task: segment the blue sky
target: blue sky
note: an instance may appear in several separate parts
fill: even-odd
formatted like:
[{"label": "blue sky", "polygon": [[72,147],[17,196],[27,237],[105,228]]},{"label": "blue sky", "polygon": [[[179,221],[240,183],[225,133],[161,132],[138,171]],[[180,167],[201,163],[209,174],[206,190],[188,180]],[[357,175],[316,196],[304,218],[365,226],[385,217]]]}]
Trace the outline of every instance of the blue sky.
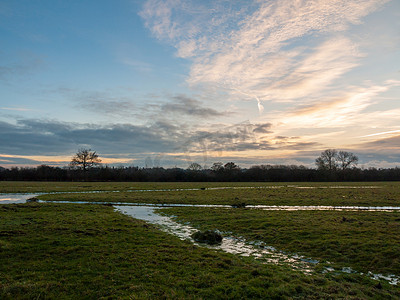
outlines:
[{"label": "blue sky", "polygon": [[358,155],[362,167],[400,167],[400,2],[396,0],[357,0],[203,1],[159,0],[137,1],[14,1],[1,0],[0,5],[0,165],[4,167],[46,164],[53,165],[66,165],[77,150],[83,147],[95,149],[107,164],[149,166],[174,166],[187,167],[192,161],[208,166],[217,161],[233,161],[244,167],[256,164],[301,164],[312,166],[319,153],[328,148],[350,151]]}]

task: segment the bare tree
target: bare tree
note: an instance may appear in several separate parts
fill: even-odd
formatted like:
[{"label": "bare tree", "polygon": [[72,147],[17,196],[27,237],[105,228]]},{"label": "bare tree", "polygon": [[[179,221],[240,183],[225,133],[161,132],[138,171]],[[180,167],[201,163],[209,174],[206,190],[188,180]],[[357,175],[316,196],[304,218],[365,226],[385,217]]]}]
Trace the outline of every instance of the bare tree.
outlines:
[{"label": "bare tree", "polygon": [[223,163],[221,162],[215,162],[217,163],[213,163],[212,167],[211,165],[211,170],[214,172],[219,173],[217,172],[222,172],[224,169]]},{"label": "bare tree", "polygon": [[240,170],[239,166],[238,166],[233,162],[229,162],[224,165],[224,169],[227,171],[235,171]]},{"label": "bare tree", "polygon": [[188,168],[188,170],[194,171],[198,171],[202,170],[202,166],[200,164],[196,163],[191,163]]},{"label": "bare tree", "polygon": [[78,151],[73,157],[70,163],[71,168],[72,167],[76,167],[81,169],[84,171],[86,171],[90,168],[101,163],[101,161],[95,151],[93,151],[90,149],[79,149]]},{"label": "bare tree", "polygon": [[324,151],[323,151],[320,156],[316,160],[316,164],[318,168],[318,169],[327,170],[331,171],[336,169],[337,167],[337,151],[334,149],[328,149]]},{"label": "bare tree", "polygon": [[344,170],[351,167],[352,166],[356,166],[358,163],[358,157],[352,153],[350,152],[343,151],[339,151],[338,155],[337,156],[337,160],[342,170]]}]

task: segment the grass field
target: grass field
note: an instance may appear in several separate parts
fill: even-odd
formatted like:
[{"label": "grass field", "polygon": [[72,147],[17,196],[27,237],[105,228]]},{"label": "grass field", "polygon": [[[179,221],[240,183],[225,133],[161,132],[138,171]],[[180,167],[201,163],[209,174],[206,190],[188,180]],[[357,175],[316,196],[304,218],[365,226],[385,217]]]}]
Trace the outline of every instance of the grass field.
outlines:
[{"label": "grass field", "polygon": [[[306,183],[282,183],[278,184],[272,183],[176,183],[142,183],[138,184],[126,183],[109,184],[94,183],[91,189],[107,191],[113,190],[122,192],[107,192],[88,194],[67,194],[45,195],[39,197],[44,200],[77,201],[97,201],[143,203],[220,204],[232,204],[237,203],[273,205],[335,205],[340,206],[344,205],[365,206],[400,206],[400,183],[394,183]],[[197,188],[201,190],[170,191],[160,191],[164,189],[190,189]],[[147,191],[135,192],[134,189],[150,189],[159,191]],[[27,187],[12,187],[16,190],[27,191]],[[87,187],[81,184],[77,191],[82,189],[90,190],[89,185]],[[72,187],[65,187],[64,191],[73,191]],[[214,189],[219,187],[228,187],[225,189]],[[40,190],[39,186],[35,189]]]},{"label": "grass field", "polygon": [[145,223],[114,212],[112,207],[97,205],[45,204],[20,204],[0,206],[1,236],[1,262],[0,299],[31,299],[126,298],[132,299],[179,298],[235,299],[240,298],[327,298],[387,298],[400,297],[400,290],[384,283],[379,287],[376,282],[361,276],[343,275],[332,277],[319,275],[309,276],[281,267],[261,264],[250,258],[246,259],[196,246],[160,231]]},{"label": "grass field", "polygon": [[370,271],[375,273],[394,274],[400,274],[400,212],[326,211],[267,211],[252,209],[224,209],[202,208],[171,208],[162,210],[164,214],[173,215],[175,220],[184,223],[188,222],[200,230],[216,229],[234,236],[242,237],[250,241],[262,241],[284,251],[301,254],[318,260],[332,262],[332,266],[338,269],[345,267],[351,267],[357,271],[366,273]]},{"label": "grass field", "polygon": [[[400,298],[400,287],[390,285],[384,280],[380,283],[365,276],[354,274],[334,273],[320,274],[327,261],[336,268],[350,267],[358,271],[400,275],[400,212],[324,211],[264,211],[244,208],[224,209],[182,207],[163,209],[162,214],[173,215],[176,221],[190,224],[199,229],[218,229],[226,234],[243,237],[250,241],[262,241],[281,250],[323,261],[313,275],[307,275],[293,271],[287,266],[264,264],[250,257],[245,258],[197,246],[160,231],[156,227],[116,212],[109,205],[50,204],[33,204],[0,205],[0,298],[4,299],[121,298],[133,299],[160,298],[212,298],[216,299],[249,298],[284,298],[319,299],[323,298],[386,299]],[[160,203],[231,204],[237,203],[277,205],[325,205],[400,206],[400,184],[396,182],[386,183],[155,183],[118,183],[0,182],[0,192],[86,192],[96,190],[122,192],[82,193],[41,195],[40,199],[55,200]],[[191,189],[192,187],[200,190],[131,192],[130,190]],[[216,187],[231,187],[227,189],[206,189]],[[263,187],[249,189],[239,187]]]},{"label": "grass field", "polygon": [[[264,183],[243,183],[227,182],[229,183],[211,182],[200,183],[194,182],[117,182],[50,182],[28,181],[14,181],[4,182],[0,182],[0,193],[22,193],[45,192],[72,192],[79,191],[124,191],[134,189],[140,190],[145,189],[169,189],[192,188],[227,186],[235,187],[240,186],[254,186],[265,185]],[[266,185],[286,185],[285,183],[267,184]]]}]

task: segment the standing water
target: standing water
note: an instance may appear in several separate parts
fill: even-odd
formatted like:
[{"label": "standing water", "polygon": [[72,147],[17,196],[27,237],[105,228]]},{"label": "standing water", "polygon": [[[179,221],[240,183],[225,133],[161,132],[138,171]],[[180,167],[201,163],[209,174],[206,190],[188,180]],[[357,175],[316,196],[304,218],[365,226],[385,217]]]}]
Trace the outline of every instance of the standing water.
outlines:
[{"label": "standing water", "polygon": [[1,194],[0,192],[0,204],[9,204],[24,203],[29,199],[38,196],[38,194],[19,193],[17,194]]},{"label": "standing water", "polygon": [[[234,237],[224,237],[221,244],[212,246],[198,243],[193,240],[191,235],[197,231],[195,228],[175,222],[169,217],[160,215],[155,212],[165,207],[172,206],[210,207],[227,208],[231,206],[223,205],[185,205],[185,204],[153,205],[125,203],[109,203],[115,206],[116,211],[126,214],[134,218],[143,220],[159,226],[164,231],[177,236],[183,240],[189,240],[197,245],[215,249],[219,249],[234,254],[245,256],[252,256],[267,263],[272,263],[280,265],[288,265],[293,269],[309,274],[314,270],[314,266],[319,263],[317,260],[308,259],[302,256],[296,254],[290,255],[277,250],[274,247],[265,245],[263,242],[247,242],[243,239],[239,239]],[[378,211],[391,211],[400,210],[400,207],[358,207],[344,206],[340,207],[328,206],[271,206],[255,205],[248,207],[253,209],[276,210],[355,210]],[[0,194],[0,204],[7,204],[24,203],[29,199],[37,196],[43,193],[30,194],[26,193],[12,194]],[[385,275],[368,272],[367,276],[376,280],[383,279],[387,280],[390,284],[397,285],[400,279],[397,275]],[[341,270],[336,270],[327,266],[322,273],[333,272],[358,273],[350,268],[344,268]],[[53,201],[60,203],[71,203],[104,204],[104,202],[85,202]],[[53,202],[51,201],[39,201],[42,202]]]},{"label": "standing water", "polygon": [[[246,242],[246,240],[233,237],[224,237],[221,244],[214,245],[200,244],[194,241],[191,235],[198,230],[188,225],[185,225],[175,222],[169,217],[157,214],[158,209],[159,211],[163,207],[147,206],[135,206],[117,205],[113,207],[121,213],[126,214],[134,218],[143,220],[155,225],[160,226],[161,230],[177,236],[183,240],[188,240],[197,245],[214,249],[218,249],[230,253],[243,256],[251,256],[266,263],[272,263],[278,265],[289,265],[293,270],[298,270],[306,274],[311,274],[314,270],[314,268],[320,261],[308,258],[295,254],[290,255],[282,252],[271,246],[267,246],[264,242]],[[400,280],[400,277],[393,275],[385,275],[368,272],[367,276],[376,280],[382,279],[386,280],[393,285],[397,285]],[[344,268],[341,270],[336,270],[331,267],[325,267],[323,273],[333,272],[340,273],[357,273],[361,275],[365,275],[364,273],[360,273],[350,268]]]}]

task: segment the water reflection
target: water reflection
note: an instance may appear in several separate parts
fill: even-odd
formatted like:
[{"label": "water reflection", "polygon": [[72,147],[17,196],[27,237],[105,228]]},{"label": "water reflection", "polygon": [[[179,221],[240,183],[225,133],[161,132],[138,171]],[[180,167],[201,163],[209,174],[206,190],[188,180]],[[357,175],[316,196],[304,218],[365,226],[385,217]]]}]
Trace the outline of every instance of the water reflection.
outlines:
[{"label": "water reflection", "polygon": [[273,247],[264,245],[262,242],[254,243],[247,243],[246,240],[233,237],[224,236],[221,244],[211,245],[195,242],[191,236],[191,235],[197,231],[196,229],[188,225],[183,225],[172,220],[171,217],[164,216],[157,214],[157,210],[162,209],[152,206],[115,206],[116,210],[137,219],[140,219],[159,226],[164,231],[177,236],[183,240],[188,240],[199,246],[222,250],[226,252],[243,256],[251,256],[266,262],[281,265],[285,264],[290,265],[293,269],[301,271],[305,273],[310,273],[313,271],[313,267],[318,261],[307,259],[298,255],[287,255],[277,250]]},{"label": "water reflection", "polygon": [[[315,211],[331,210],[346,211],[382,211],[386,212],[395,211],[400,211],[400,206],[348,206],[320,206],[316,205],[312,206],[286,205],[246,205],[245,207],[250,209],[273,210],[277,210],[296,211],[300,210]],[[188,207],[211,208],[232,208],[232,205],[195,204],[165,203],[160,204],[123,202],[87,201],[65,201],[43,200],[38,201],[42,203],[64,203],[87,204],[101,204],[133,206],[150,207]],[[24,193],[2,194],[0,192],[0,204],[25,203],[29,199],[46,193],[38,193],[32,194]],[[53,195],[58,193],[49,193]]]},{"label": "water reflection", "polygon": [[[174,221],[169,217],[160,215],[156,212],[162,209],[161,207],[149,206],[114,206],[116,210],[137,219],[140,219],[159,226],[164,231],[177,236],[183,240],[188,240],[199,246],[222,250],[229,253],[244,256],[251,256],[266,263],[272,263],[278,265],[289,265],[293,270],[298,270],[306,274],[311,274],[314,270],[319,261],[295,254],[288,254],[278,250],[276,248],[267,245],[261,241],[253,241],[249,242],[242,238],[238,238],[229,236],[224,236],[221,244],[215,245],[200,244],[194,241],[191,236],[197,230],[187,224],[181,224]],[[377,274],[370,272],[366,274],[358,272],[349,267],[345,267],[340,270],[337,270],[331,267],[324,267],[322,273],[351,273],[365,275],[373,279],[378,280],[382,279],[386,280],[393,285],[397,285],[400,280],[400,277],[395,275],[387,275]]]},{"label": "water reflection", "polygon": [[384,206],[380,207],[368,206],[303,206],[293,205],[291,206],[287,205],[248,205],[245,207],[249,208],[267,210],[275,210],[298,211],[302,210],[309,211],[321,211],[328,210],[349,211],[400,211],[400,207],[392,206]]},{"label": "water reflection", "polygon": [[20,193],[16,194],[0,194],[0,204],[9,204],[22,203],[26,203],[26,200],[38,196],[38,194],[23,193]]}]

